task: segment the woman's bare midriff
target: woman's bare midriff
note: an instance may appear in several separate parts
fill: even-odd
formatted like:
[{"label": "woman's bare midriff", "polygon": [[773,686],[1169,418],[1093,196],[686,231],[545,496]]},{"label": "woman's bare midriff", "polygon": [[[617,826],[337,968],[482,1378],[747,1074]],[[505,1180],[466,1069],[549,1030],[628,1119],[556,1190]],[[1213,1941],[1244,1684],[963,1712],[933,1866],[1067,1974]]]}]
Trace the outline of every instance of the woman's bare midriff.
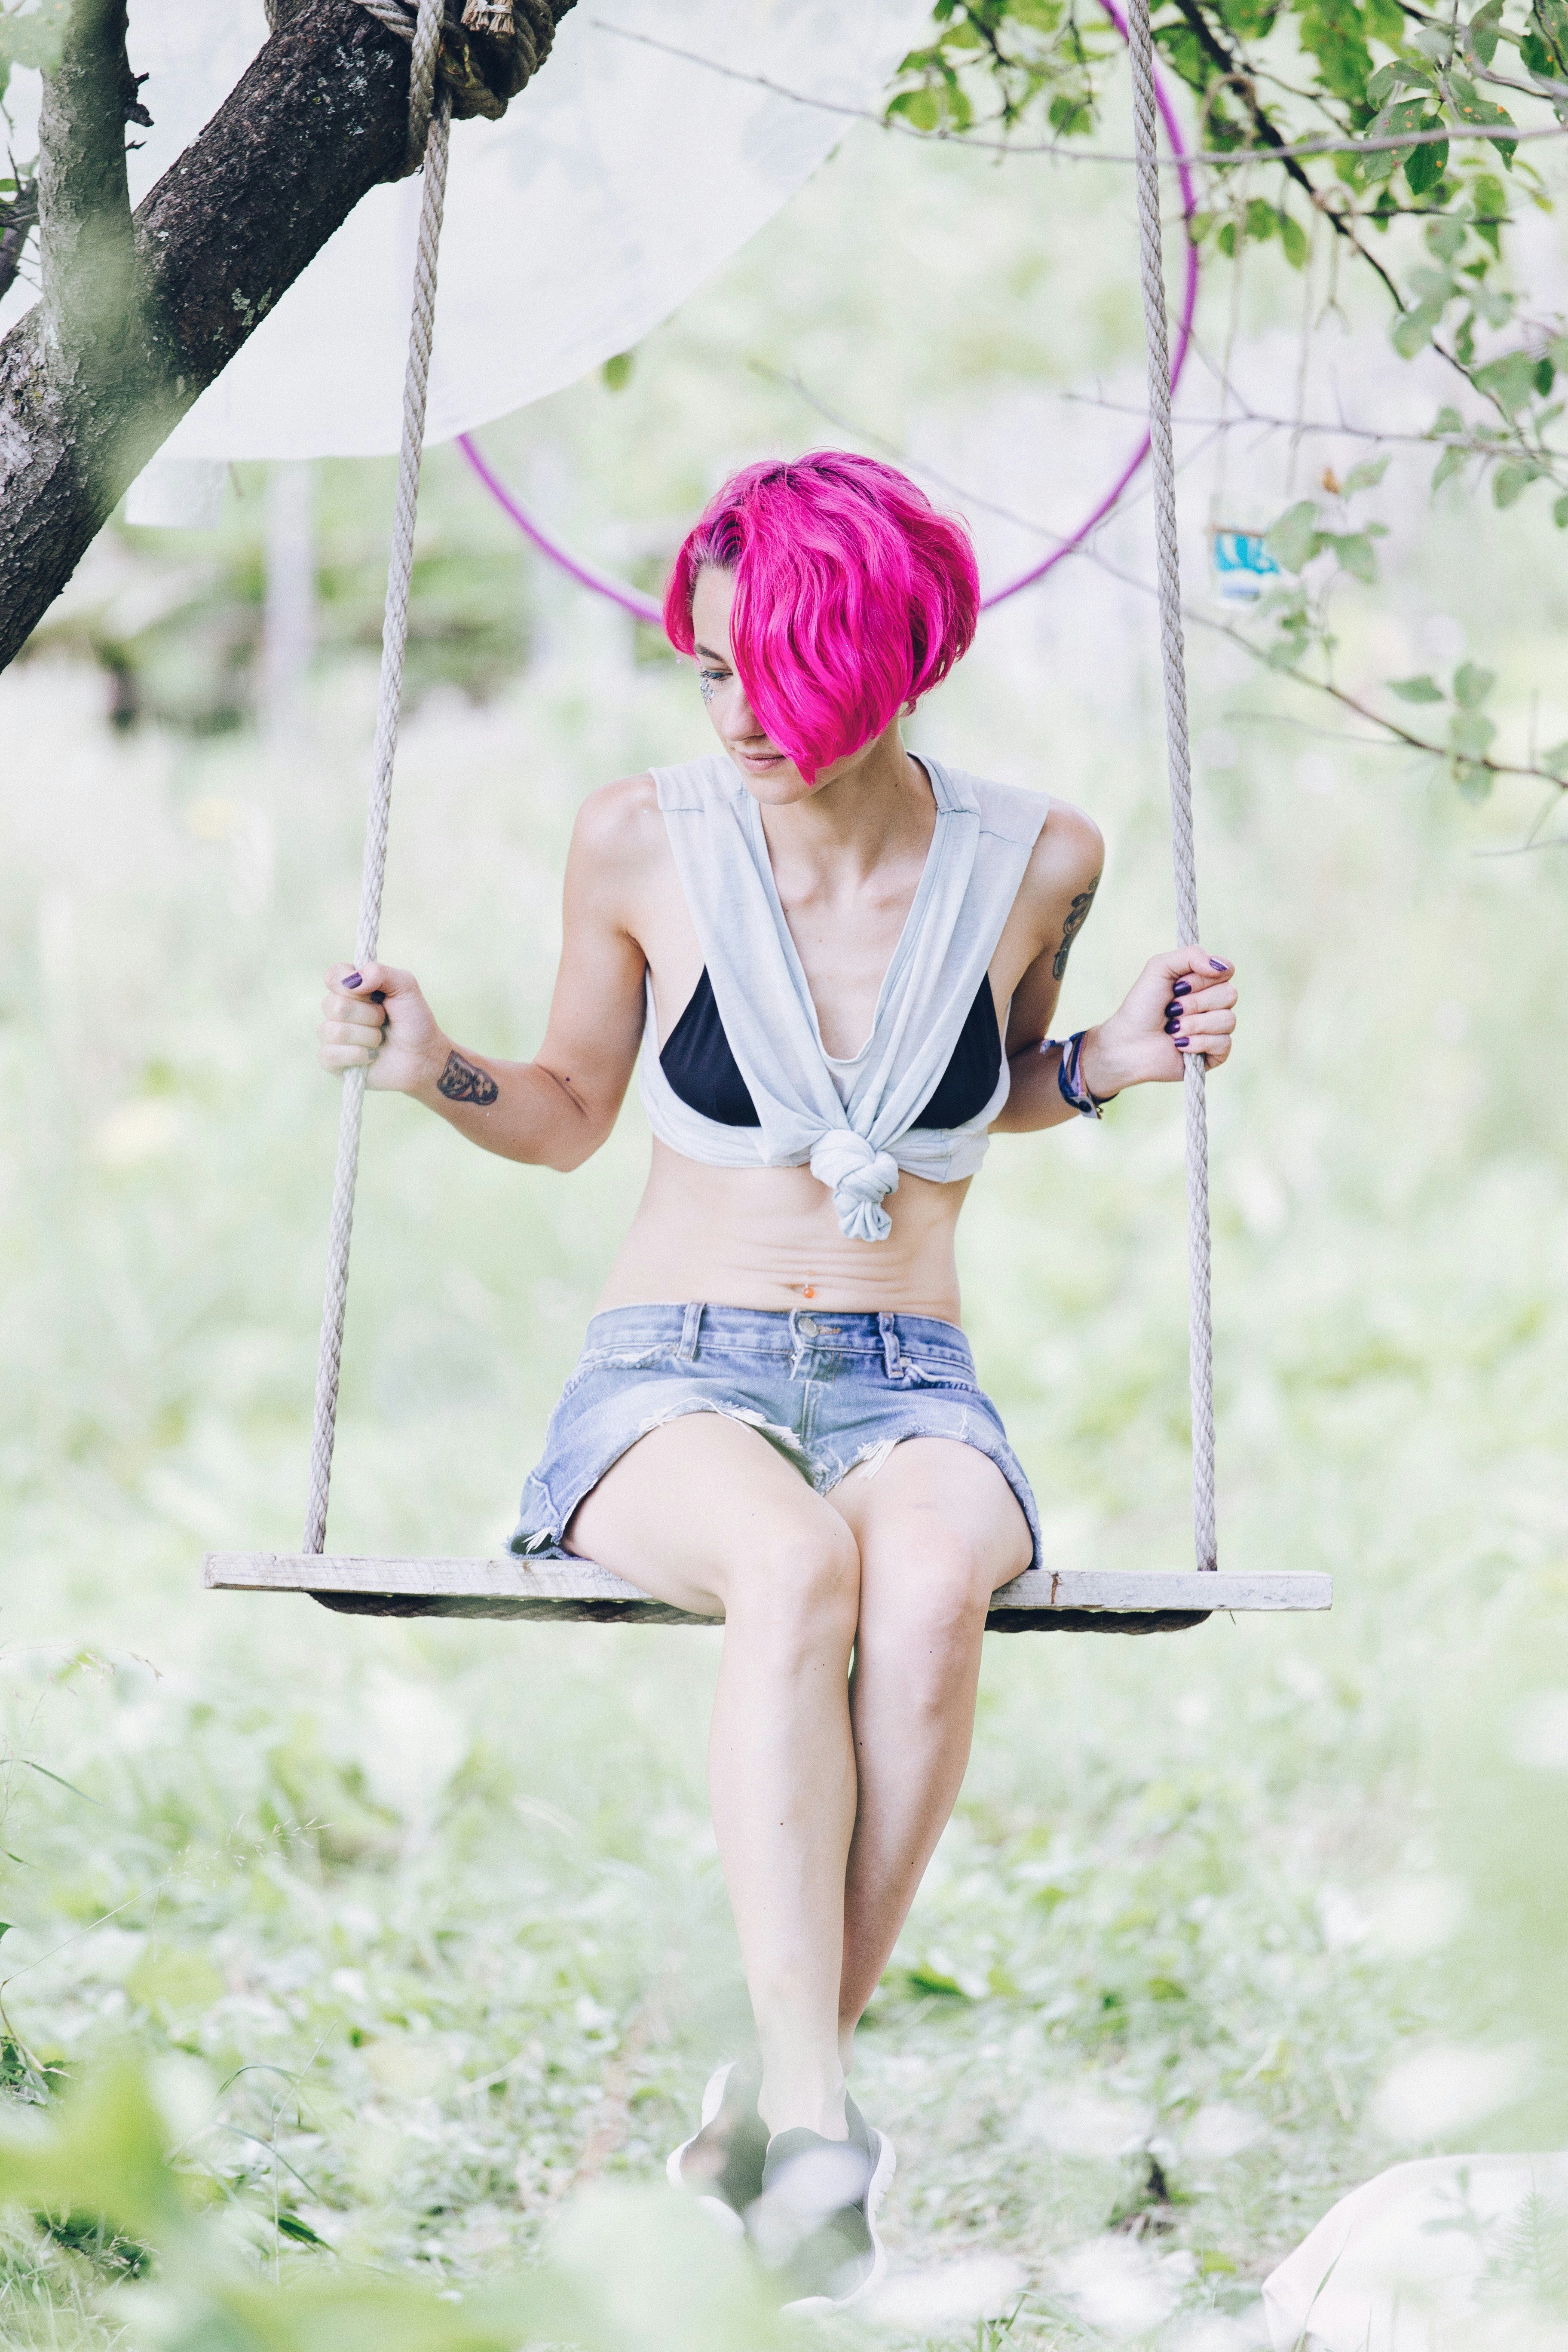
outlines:
[{"label": "woman's bare midriff", "polygon": [[829,1192],[805,1168],[725,1169],[696,1163],[655,1139],[648,1181],[635,1218],[597,1303],[600,1310],[637,1304],[696,1301],[777,1311],[803,1307],[844,1313],[890,1311],[960,1322],[960,1297],[952,1238],[969,1180],[939,1185],[904,1173],[885,1203],[893,1232],[879,1244],[847,1240],[840,1232]]}]

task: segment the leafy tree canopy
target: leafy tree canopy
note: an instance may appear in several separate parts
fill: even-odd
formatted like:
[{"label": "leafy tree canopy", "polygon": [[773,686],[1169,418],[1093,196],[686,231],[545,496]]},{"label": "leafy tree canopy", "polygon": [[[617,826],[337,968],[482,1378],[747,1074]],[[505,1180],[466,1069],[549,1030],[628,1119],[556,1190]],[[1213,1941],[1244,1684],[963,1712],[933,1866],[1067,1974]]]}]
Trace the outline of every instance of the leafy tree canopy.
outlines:
[{"label": "leafy tree canopy", "polygon": [[[1432,351],[1453,374],[1454,391],[1432,414],[1433,488],[1460,478],[1503,511],[1547,501],[1555,524],[1568,530],[1568,451],[1554,436],[1568,380],[1568,321],[1540,315],[1519,279],[1519,222],[1530,209],[1552,210],[1543,163],[1568,134],[1568,0],[1454,0],[1427,8],[1411,0],[1154,0],[1153,36],[1162,58],[1192,95],[1203,200],[1191,231],[1205,249],[1234,264],[1248,246],[1271,247],[1291,269],[1307,267],[1313,235],[1332,236],[1345,264],[1375,283],[1386,305],[1393,348],[1407,361]],[[890,120],[931,135],[1072,146],[1101,132],[1104,93],[1123,50],[1110,16],[1079,0],[935,0],[931,41],[907,58],[888,109]],[[1351,503],[1377,487],[1385,460],[1372,460],[1279,518],[1266,545],[1284,577],[1258,608],[1265,632],[1247,640],[1274,667],[1323,688],[1407,743],[1440,751],[1462,790],[1479,795],[1508,771],[1568,781],[1568,742],[1515,764],[1494,758],[1489,672],[1466,664],[1445,688],[1426,677],[1390,683],[1404,705],[1445,705],[1446,729],[1439,742],[1346,696],[1335,684],[1328,594],[1341,577],[1375,581],[1377,526]]]}]

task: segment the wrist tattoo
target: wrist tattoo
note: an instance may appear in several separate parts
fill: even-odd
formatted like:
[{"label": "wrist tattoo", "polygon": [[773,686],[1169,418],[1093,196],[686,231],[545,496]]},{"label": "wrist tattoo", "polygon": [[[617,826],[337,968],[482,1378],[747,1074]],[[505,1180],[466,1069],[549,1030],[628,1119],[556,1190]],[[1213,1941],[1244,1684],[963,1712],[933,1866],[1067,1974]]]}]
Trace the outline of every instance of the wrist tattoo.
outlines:
[{"label": "wrist tattoo", "polygon": [[448,1100],[488,1108],[498,1099],[499,1087],[493,1078],[453,1048],[437,1085],[438,1092]]},{"label": "wrist tattoo", "polygon": [[1063,978],[1074,940],[1087,919],[1096,894],[1100,877],[1097,876],[1087,890],[1075,896],[1071,901],[1064,927],[1061,941],[1053,960],[1052,977],[1058,982]]}]

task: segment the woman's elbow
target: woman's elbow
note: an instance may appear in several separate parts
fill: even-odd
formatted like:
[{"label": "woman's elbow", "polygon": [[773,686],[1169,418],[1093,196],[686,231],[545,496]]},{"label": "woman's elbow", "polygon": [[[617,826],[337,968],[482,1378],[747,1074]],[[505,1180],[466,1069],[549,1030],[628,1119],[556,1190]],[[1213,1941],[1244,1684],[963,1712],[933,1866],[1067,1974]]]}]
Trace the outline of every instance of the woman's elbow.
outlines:
[{"label": "woman's elbow", "polygon": [[540,1157],[541,1163],[558,1173],[571,1173],[584,1164],[604,1145],[615,1125],[615,1114],[595,1116],[583,1110],[570,1127],[552,1136]]}]

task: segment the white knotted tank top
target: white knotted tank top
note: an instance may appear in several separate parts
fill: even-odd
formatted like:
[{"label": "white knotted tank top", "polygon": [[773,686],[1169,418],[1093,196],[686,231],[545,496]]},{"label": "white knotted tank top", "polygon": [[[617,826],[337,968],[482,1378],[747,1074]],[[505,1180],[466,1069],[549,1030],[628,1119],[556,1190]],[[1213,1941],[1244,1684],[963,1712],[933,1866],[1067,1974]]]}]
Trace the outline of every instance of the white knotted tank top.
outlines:
[{"label": "white knotted tank top", "polygon": [[[883,1199],[897,1188],[900,1170],[939,1183],[971,1177],[984,1160],[990,1126],[1006,1102],[1010,1078],[1005,1050],[996,1087],[987,1105],[963,1126],[946,1130],[911,1128],[946,1067],[989,965],[1048,810],[1046,797],[957,772],[921,753],[936,802],[936,824],[923,872],[880,990],[869,1037],[853,1057],[827,1055],[807,981],[780,901],[758,805],[724,754],[652,772],[672,852],[725,1033],[759,1117],[757,1128],[736,1128],[707,1118],[677,1096],[661,1066],[651,979],[639,1075],[640,1094],[655,1135],[682,1155],[711,1166],[751,1167],[806,1165],[831,1192],[845,1236],[879,1242],[891,1231]],[[1006,1007],[996,1007],[1005,1036]]]}]

